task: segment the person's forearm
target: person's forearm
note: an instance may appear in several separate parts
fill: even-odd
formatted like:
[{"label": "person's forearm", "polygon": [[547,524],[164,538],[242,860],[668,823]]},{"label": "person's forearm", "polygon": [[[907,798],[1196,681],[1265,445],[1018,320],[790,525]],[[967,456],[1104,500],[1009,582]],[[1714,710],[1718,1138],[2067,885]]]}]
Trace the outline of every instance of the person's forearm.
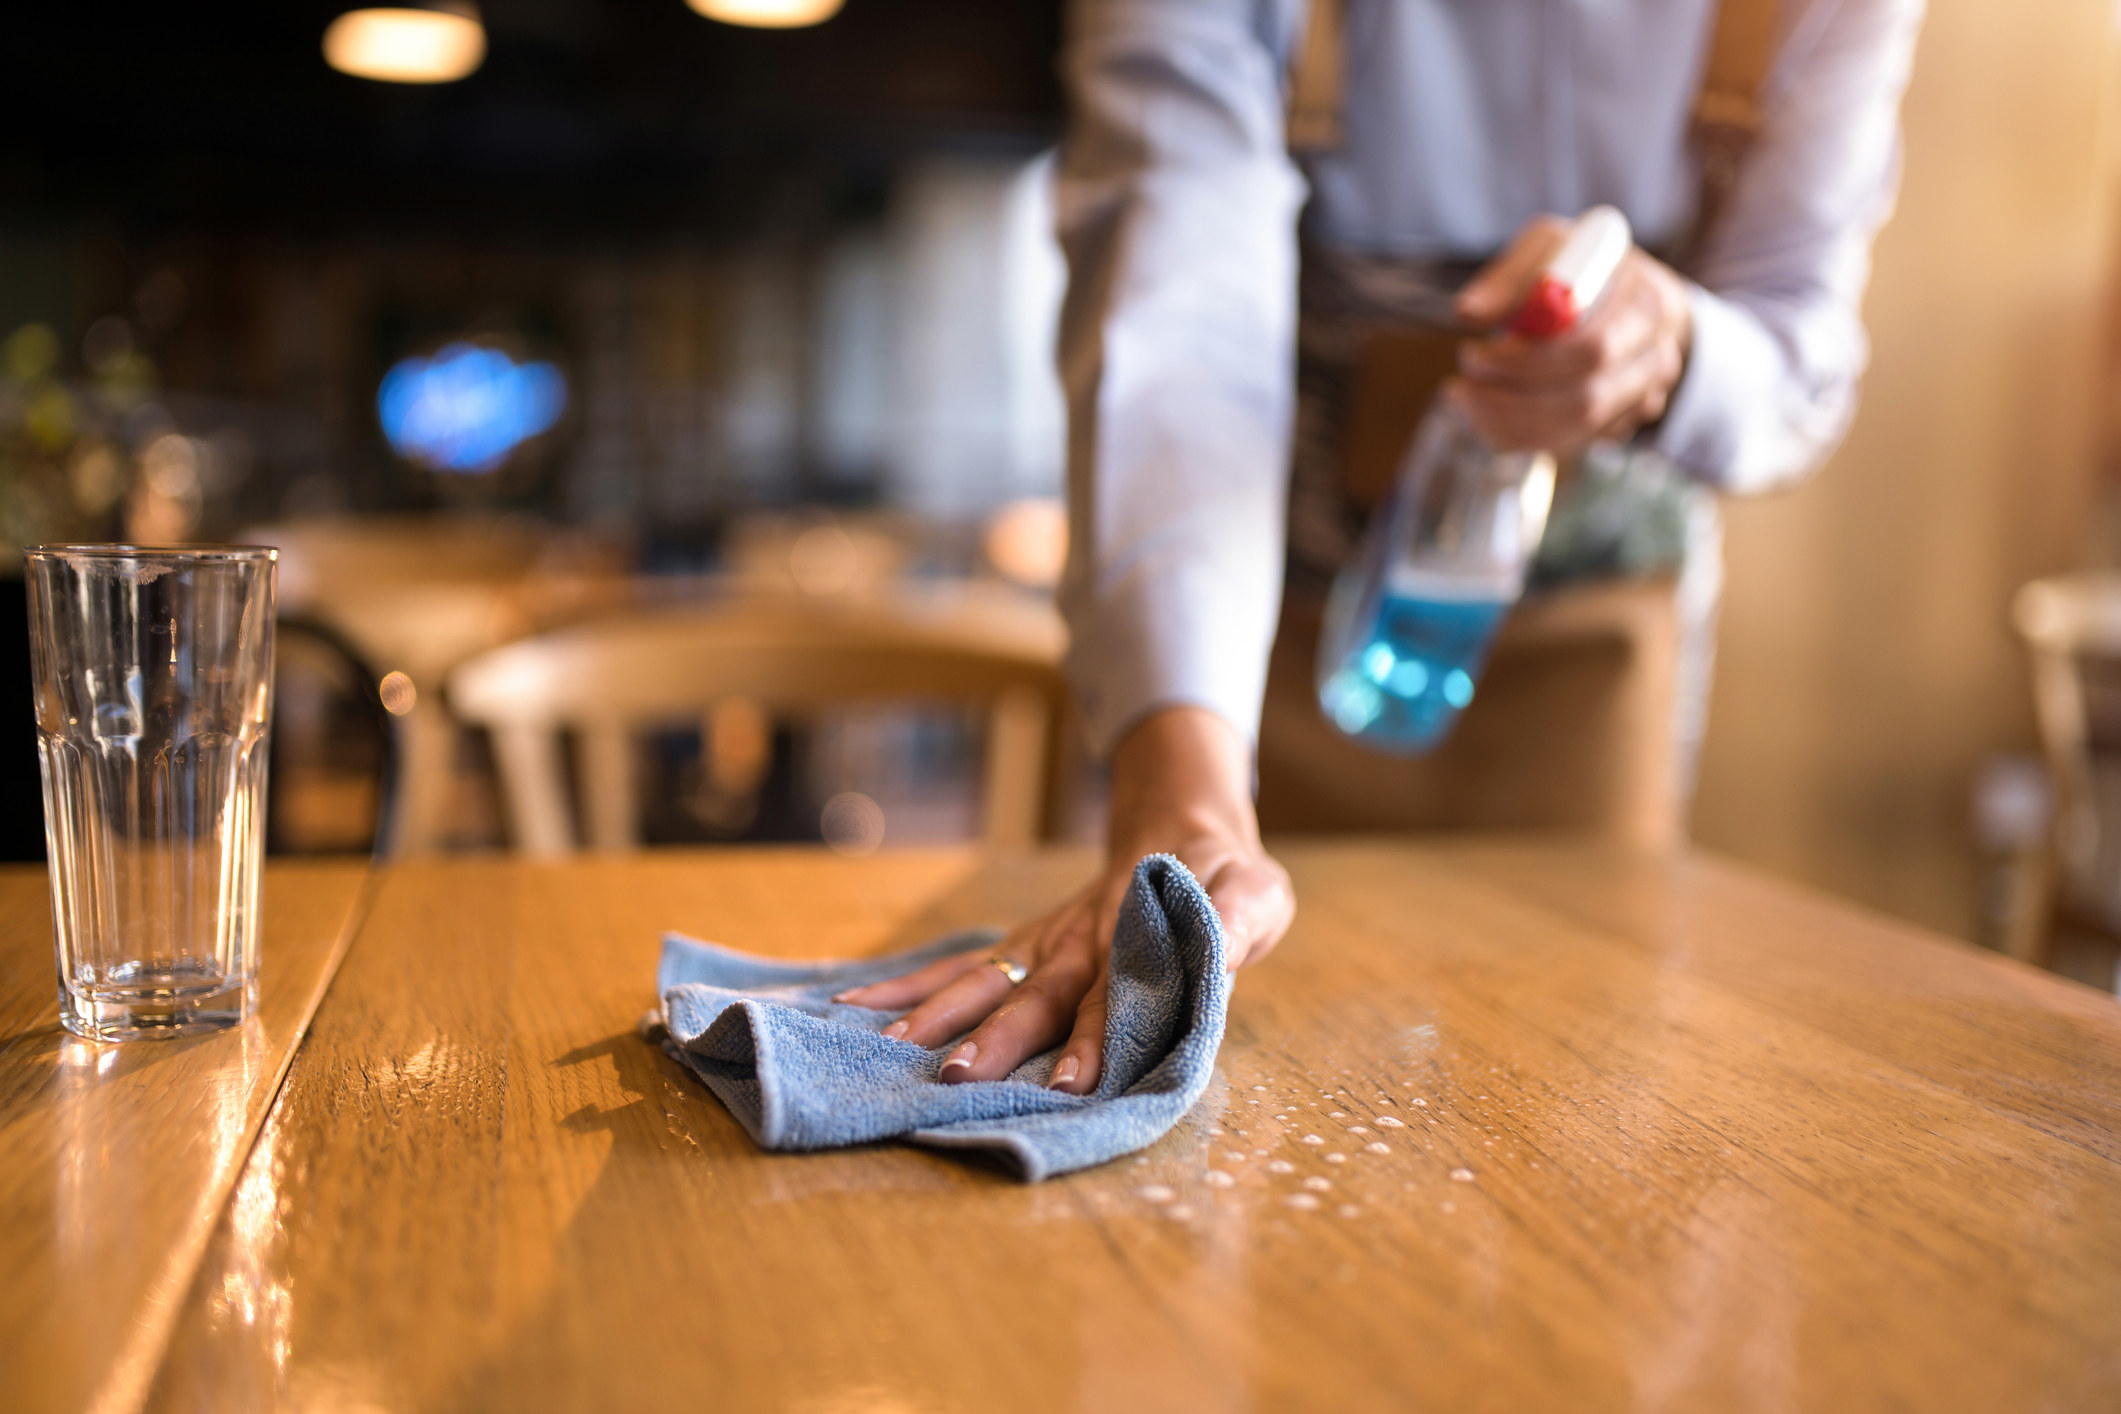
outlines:
[{"label": "person's forearm", "polygon": [[1251,754],[1247,742],[1232,724],[1215,712],[1192,706],[1168,706],[1151,711],[1126,730],[1112,756],[1108,831],[1109,849],[1116,862],[1129,863],[1143,853],[1173,850],[1189,840],[1219,836],[1251,848],[1258,845],[1258,830],[1251,795]]}]

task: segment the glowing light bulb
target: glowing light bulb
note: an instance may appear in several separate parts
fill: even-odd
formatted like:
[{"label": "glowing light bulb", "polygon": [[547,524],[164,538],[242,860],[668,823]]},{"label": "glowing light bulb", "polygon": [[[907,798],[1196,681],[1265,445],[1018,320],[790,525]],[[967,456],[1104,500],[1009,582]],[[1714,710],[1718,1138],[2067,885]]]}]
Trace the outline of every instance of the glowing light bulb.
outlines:
[{"label": "glowing light bulb", "polygon": [[462,79],[481,66],[486,50],[485,34],[475,12],[452,7],[431,9],[407,8],[378,8],[354,10],[339,16],[326,30],[323,41],[324,58],[335,69],[357,77],[396,83],[443,83]]},{"label": "glowing light bulb", "polygon": [[832,17],[842,8],[844,0],[687,0],[688,6],[703,17],[735,25],[765,28],[792,28],[818,24]]}]

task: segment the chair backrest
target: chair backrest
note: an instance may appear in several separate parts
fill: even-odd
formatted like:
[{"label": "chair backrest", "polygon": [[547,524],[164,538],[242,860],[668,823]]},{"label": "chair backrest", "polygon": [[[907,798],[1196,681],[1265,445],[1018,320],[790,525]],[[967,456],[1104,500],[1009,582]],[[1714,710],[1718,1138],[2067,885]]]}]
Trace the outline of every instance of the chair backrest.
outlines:
[{"label": "chair backrest", "polygon": [[[2121,667],[2121,574],[2090,573],[2037,580],[2022,587],[2013,602],[2012,621],[2028,649],[2036,718],[2055,793],[2054,844],[2062,882],[2083,901],[2117,870],[2101,817],[2099,780],[2094,756],[2102,736],[2112,738],[2121,703],[2113,700],[2109,672],[2092,673],[2093,664]],[[2112,913],[2114,900],[2105,900],[2102,912]]]},{"label": "chair backrest", "polygon": [[748,697],[773,714],[799,716],[860,701],[927,700],[978,704],[987,712],[983,835],[990,844],[1022,844],[1039,837],[1059,753],[1064,686],[1058,667],[1061,643],[1047,616],[741,602],[722,606],[629,615],[585,623],[493,649],[462,664],[448,679],[449,699],[459,716],[492,732],[515,844],[526,853],[558,856],[576,848],[560,733],[577,735],[589,843],[599,849],[629,848],[638,842],[638,793],[632,739],[647,728],[699,721],[704,710],[723,698]]},{"label": "chair backrest", "polygon": [[407,674],[415,697],[397,722],[398,792],[377,851],[384,855],[417,854],[445,847],[452,839],[462,785],[456,768],[460,728],[442,707],[441,687],[448,671],[480,651],[552,625],[612,610],[629,601],[631,581],[617,547],[591,536],[487,517],[324,517],[250,527],[240,538],[280,548],[280,608],[335,631],[378,672]]},{"label": "chair backrest", "polygon": [[297,615],[282,614],[276,626],[274,723],[269,746],[267,850],[276,854],[371,852],[385,857],[392,852],[395,814],[399,800],[400,722],[385,706],[376,672],[345,637],[329,625]]}]

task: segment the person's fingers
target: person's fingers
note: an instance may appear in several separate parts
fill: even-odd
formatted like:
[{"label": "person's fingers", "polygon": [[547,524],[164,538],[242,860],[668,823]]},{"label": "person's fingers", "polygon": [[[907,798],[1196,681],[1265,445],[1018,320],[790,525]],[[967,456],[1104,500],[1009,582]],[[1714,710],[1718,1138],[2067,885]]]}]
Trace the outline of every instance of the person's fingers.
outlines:
[{"label": "person's fingers", "polygon": [[1216,871],[1204,883],[1223,923],[1231,971],[1266,955],[1279,942],[1293,920],[1295,905],[1293,888],[1284,869],[1268,856],[1254,856],[1231,861]]},{"label": "person's fingers", "polygon": [[1508,336],[1463,343],[1460,349],[1460,371],[1476,382],[1523,385],[1579,380],[1638,358],[1661,333],[1668,318],[1657,295],[1640,272],[1627,270],[1608,296],[1578,328],[1552,339],[1530,339]]},{"label": "person's fingers", "polygon": [[1651,420],[1650,405],[1661,405],[1662,395],[1657,392],[1659,359],[1646,358],[1578,383],[1527,389],[1500,387],[1458,379],[1445,389],[1484,440],[1502,451],[1542,449],[1563,457],[1572,456],[1591,442],[1634,419],[1637,424]]},{"label": "person's fingers", "polygon": [[1055,938],[1043,963],[1002,1001],[995,1011],[943,1061],[939,1077],[948,1084],[1003,1079],[1029,1056],[1049,1048],[1067,1034],[1097,972],[1097,958],[1090,937],[1091,916],[1086,908],[1076,912],[1066,921],[1067,934]]},{"label": "person's fingers", "polygon": [[886,1011],[909,1007],[934,995],[947,985],[983,963],[987,953],[969,952],[939,960],[904,976],[846,990],[834,996],[835,1001]]},{"label": "person's fingers", "polygon": [[1105,1034],[1108,1002],[1108,969],[1101,964],[1095,971],[1089,987],[1076,1011],[1073,1027],[1056,1060],[1048,1088],[1078,1095],[1087,1094],[1094,1090],[1101,1076],[1102,1051]]},{"label": "person's fingers", "polygon": [[1012,991],[1011,983],[998,968],[979,964],[884,1029],[883,1035],[930,1048],[967,1032],[989,1015]]},{"label": "person's fingers", "polygon": [[1663,417],[1684,370],[1685,356],[1676,345],[1667,343],[1655,347],[1646,354],[1640,369],[1642,380],[1639,390],[1630,398],[1622,391],[1623,408],[1596,436],[1603,439],[1623,440]]},{"label": "person's fingers", "polygon": [[1474,329],[1486,329],[1502,323],[1517,309],[1538,273],[1559,249],[1569,230],[1568,223],[1558,216],[1540,215],[1525,223],[1504,253],[1482,268],[1455,298],[1455,310],[1461,322]]},{"label": "person's fingers", "polygon": [[1536,393],[1492,388],[1461,382],[1452,390],[1469,421],[1484,442],[1501,451],[1544,450],[1558,457],[1571,457],[1590,441],[1588,388],[1575,387]]},{"label": "person's fingers", "polygon": [[1596,318],[1573,332],[1550,340],[1532,340],[1510,337],[1462,345],[1458,369],[1471,381],[1499,386],[1534,387],[1580,381],[1642,357],[1660,332],[1654,312],[1635,304],[1600,310]]}]

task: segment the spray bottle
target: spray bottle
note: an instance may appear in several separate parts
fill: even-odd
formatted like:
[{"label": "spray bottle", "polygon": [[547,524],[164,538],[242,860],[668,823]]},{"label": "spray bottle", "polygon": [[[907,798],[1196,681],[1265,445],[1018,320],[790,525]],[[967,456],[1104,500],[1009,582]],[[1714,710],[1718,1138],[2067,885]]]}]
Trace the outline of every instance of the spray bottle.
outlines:
[{"label": "spray bottle", "polygon": [[[1546,524],[1555,486],[1556,460],[1546,451],[1500,452],[1488,447],[1454,405],[1438,395],[1409,443],[1391,493],[1372,521],[1360,551],[1338,575],[1328,603],[1315,673],[1320,710],[1343,732],[1379,749],[1402,754],[1422,754],[1442,742],[1471,700],[1501,620],[1522,591]],[[1512,318],[1511,334],[1544,340],[1567,332],[1597,303],[1632,242],[1628,221],[1617,210],[1602,205],[1581,215]]]}]

